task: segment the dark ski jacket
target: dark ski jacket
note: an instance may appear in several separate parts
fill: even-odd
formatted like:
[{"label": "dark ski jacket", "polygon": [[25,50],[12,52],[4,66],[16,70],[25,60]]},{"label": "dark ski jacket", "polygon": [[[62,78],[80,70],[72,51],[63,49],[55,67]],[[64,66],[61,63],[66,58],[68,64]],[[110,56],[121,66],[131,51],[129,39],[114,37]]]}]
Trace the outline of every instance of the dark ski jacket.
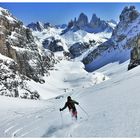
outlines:
[{"label": "dark ski jacket", "polygon": [[73,100],[68,100],[65,104],[65,106],[61,109],[62,111],[68,107],[70,111],[71,109],[73,113],[74,112],[76,111],[75,103],[76,104],[78,105],[79,103]]}]

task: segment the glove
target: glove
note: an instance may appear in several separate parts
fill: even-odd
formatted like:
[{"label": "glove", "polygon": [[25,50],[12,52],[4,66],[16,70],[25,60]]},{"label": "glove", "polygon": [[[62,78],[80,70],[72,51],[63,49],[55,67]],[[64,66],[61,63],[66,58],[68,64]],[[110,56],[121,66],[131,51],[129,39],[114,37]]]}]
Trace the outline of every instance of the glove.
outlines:
[{"label": "glove", "polygon": [[60,110],[61,111],[62,111],[61,107]]}]

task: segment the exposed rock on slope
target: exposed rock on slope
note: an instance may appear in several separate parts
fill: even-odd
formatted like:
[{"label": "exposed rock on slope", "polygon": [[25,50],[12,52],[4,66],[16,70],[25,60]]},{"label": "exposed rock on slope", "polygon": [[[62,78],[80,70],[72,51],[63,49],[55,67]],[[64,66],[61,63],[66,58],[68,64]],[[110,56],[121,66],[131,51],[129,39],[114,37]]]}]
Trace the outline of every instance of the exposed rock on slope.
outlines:
[{"label": "exposed rock on slope", "polygon": [[33,23],[35,22],[30,23],[27,27],[28,27],[34,31],[40,31],[40,32],[44,30],[45,29],[49,28],[50,27],[55,27],[49,23],[44,23],[37,21],[39,22]]},{"label": "exposed rock on slope", "polygon": [[[90,22],[88,21],[88,17],[83,13],[81,13],[78,18],[78,19],[71,20],[68,24],[69,25],[64,25],[64,27],[58,26],[53,26],[50,24],[48,24],[47,28],[44,27],[45,23],[39,23],[41,22],[33,23],[32,23],[27,26],[33,30],[33,34],[37,39],[38,37],[39,44],[45,48],[46,49],[48,49],[53,52],[57,52],[64,51],[70,54],[68,55],[72,58],[81,57],[80,60],[94,48],[98,45],[103,43],[103,42],[107,41],[110,37],[114,28],[116,24],[113,20],[113,23],[112,21],[106,22],[97,17],[94,13]],[[92,46],[91,44],[92,41]]]},{"label": "exposed rock on slope", "polygon": [[103,20],[102,20],[95,15],[97,14],[93,14],[91,20],[89,24],[89,26],[91,29],[90,30],[96,33],[99,32],[105,31],[106,30],[108,32],[112,32],[113,30],[113,28],[107,23],[109,22],[107,22]]},{"label": "exposed rock on slope", "polygon": [[79,56],[83,54],[86,50],[90,48],[90,44],[86,43],[76,42],[78,43],[73,44],[70,48],[69,50],[72,56],[72,58],[78,57]]},{"label": "exposed rock on slope", "polygon": [[88,32],[91,33],[97,33],[106,31],[107,32],[112,32],[114,28],[112,25],[116,26],[114,25],[117,25],[113,22],[111,26],[110,25],[109,23],[103,20],[102,20],[95,15],[97,14],[93,14],[91,19],[89,23],[88,18],[84,13],[81,13],[78,18],[78,19],[77,21],[75,17],[75,19],[70,21],[68,24],[67,28],[62,31],[62,35],[69,31],[70,30],[74,31],[74,32],[79,30],[83,30]]},{"label": "exposed rock on slope", "polygon": [[79,16],[78,20],[74,22],[78,22],[76,24],[81,28],[88,25],[88,17],[83,13],[82,12]]},{"label": "exposed rock on slope", "polygon": [[64,49],[63,50],[63,45],[61,41],[62,40],[56,39],[53,37],[48,37],[50,38],[46,38],[43,42],[43,44],[44,48],[48,49],[53,52],[63,51]]},{"label": "exposed rock on slope", "polygon": [[28,85],[27,86],[26,80],[31,80],[25,76],[21,74],[17,71],[18,68],[17,63],[16,63],[11,59],[7,57],[0,54],[0,71],[1,69],[0,74],[0,95],[2,95],[12,97],[18,97],[26,99],[39,99],[40,97],[40,95],[36,92],[38,91],[33,90],[32,91]]},{"label": "exposed rock on slope", "polygon": [[131,51],[130,60],[130,64],[128,66],[128,70],[129,70],[139,65],[140,65],[140,37],[139,35],[136,39],[134,47]]},{"label": "exposed rock on slope", "polygon": [[[52,53],[51,52],[48,56],[48,52],[47,54],[39,48],[35,42],[35,40],[30,29],[26,28],[21,21],[17,20],[8,10],[1,8],[0,9],[0,52],[1,54],[10,58],[14,60],[14,62],[16,65],[16,67],[12,67],[14,70],[15,71],[19,72],[19,74],[23,75],[38,82],[42,82],[43,81],[41,77],[42,76],[46,73],[49,67],[53,66],[55,60]],[[10,79],[13,80],[15,79]]]},{"label": "exposed rock on slope", "polygon": [[[91,67],[94,67],[94,63],[97,59],[97,58],[101,60],[105,58],[105,54],[107,59],[105,63],[99,66],[98,68],[101,67],[101,66],[111,62],[116,61],[122,62],[128,60],[130,57],[130,52],[134,47],[138,48],[136,44],[137,44],[140,32],[140,15],[138,11],[136,10],[134,6],[129,6],[131,7],[125,7],[122,12],[120,16],[120,20],[113,32],[112,35],[111,39],[110,39],[106,42],[100,45],[90,53],[89,52],[88,56],[83,59],[83,63],[88,66],[93,70],[97,69],[95,68],[92,69]],[[131,52],[135,52],[136,49],[135,49]],[[131,55],[132,57],[134,53],[131,53]],[[113,53],[117,54],[113,56]],[[119,55],[123,54],[122,55],[122,56]],[[118,52],[116,53],[113,52]],[[132,60],[131,63],[133,62]],[[118,54],[118,58],[117,56]]]}]

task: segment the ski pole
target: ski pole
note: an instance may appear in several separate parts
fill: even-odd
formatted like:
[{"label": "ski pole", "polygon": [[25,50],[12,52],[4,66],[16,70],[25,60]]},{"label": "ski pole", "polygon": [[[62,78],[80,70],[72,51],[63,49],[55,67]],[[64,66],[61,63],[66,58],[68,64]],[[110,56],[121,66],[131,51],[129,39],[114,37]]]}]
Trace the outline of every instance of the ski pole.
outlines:
[{"label": "ski pole", "polygon": [[63,128],[63,117],[61,111],[60,112],[61,120],[62,126]]},{"label": "ski pole", "polygon": [[79,104],[79,106],[84,113],[89,117],[89,115]]}]

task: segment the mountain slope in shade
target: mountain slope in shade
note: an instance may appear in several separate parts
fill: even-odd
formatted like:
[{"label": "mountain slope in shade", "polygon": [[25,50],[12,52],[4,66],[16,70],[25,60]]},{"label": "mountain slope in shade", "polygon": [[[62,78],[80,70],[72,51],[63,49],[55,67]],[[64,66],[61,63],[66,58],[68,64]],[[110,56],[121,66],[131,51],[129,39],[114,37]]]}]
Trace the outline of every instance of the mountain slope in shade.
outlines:
[{"label": "mountain slope in shade", "polygon": [[89,71],[92,71],[97,69],[109,63],[117,61],[121,63],[122,62],[127,60],[130,59],[130,54],[131,50],[137,46],[138,46],[140,29],[139,28],[140,24],[139,23],[140,19],[140,15],[138,11],[136,10],[134,6],[129,6],[131,7],[125,7],[120,16],[120,20],[113,32],[112,35],[112,37],[107,41],[100,45],[90,53],[83,59],[83,63],[86,65],[86,69]]}]

